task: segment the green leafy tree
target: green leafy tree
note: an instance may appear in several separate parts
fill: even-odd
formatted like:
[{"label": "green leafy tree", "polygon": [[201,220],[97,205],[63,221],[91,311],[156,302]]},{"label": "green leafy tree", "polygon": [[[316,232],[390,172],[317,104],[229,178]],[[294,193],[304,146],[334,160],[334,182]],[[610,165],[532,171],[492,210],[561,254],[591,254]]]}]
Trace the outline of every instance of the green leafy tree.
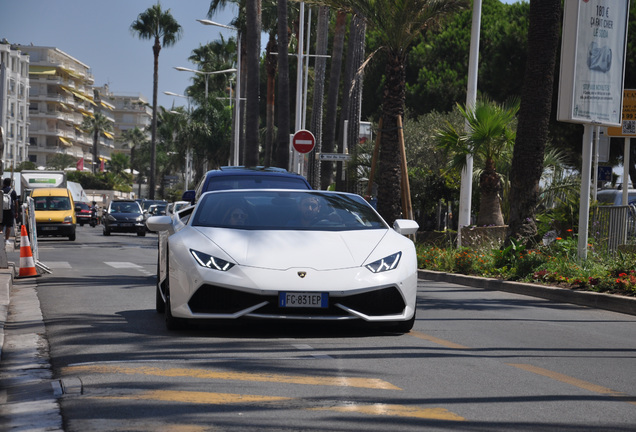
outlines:
[{"label": "green leafy tree", "polygon": [[337,9],[344,8],[363,17],[369,29],[375,29],[378,42],[386,54],[384,90],[382,105],[382,121],[381,142],[378,173],[378,211],[390,223],[401,216],[401,170],[398,128],[398,118],[404,118],[405,92],[406,88],[405,73],[409,48],[419,34],[427,29],[440,23],[443,18],[459,10],[467,2],[459,0],[413,0],[396,2],[392,0],[332,0],[321,2]]},{"label": "green leafy tree", "polygon": [[154,66],[153,71],[153,93],[151,143],[150,172],[149,187],[149,198],[154,199],[155,193],[156,177],[156,139],[157,117],[158,69],[158,64],[159,56],[162,46],[172,46],[180,39],[182,32],[182,28],[170,13],[170,9],[163,11],[160,2],[144,11],[137,18],[131,25],[129,29],[141,39],[154,41],[153,48]]},{"label": "green leafy tree", "polygon": [[66,168],[74,166],[76,163],[76,158],[70,155],[66,154],[58,153],[47,159],[47,168],[57,170],[63,170]]},{"label": "green leafy tree", "polygon": [[466,163],[466,156],[471,154],[484,165],[479,179],[480,207],[477,222],[479,226],[504,226],[504,221],[500,203],[502,187],[502,180],[496,169],[496,163],[498,158],[513,146],[515,133],[511,126],[519,109],[519,102],[514,100],[507,104],[501,105],[479,99],[472,110],[459,106],[460,111],[467,123],[467,128],[458,128],[454,125],[448,124],[438,132],[438,140],[441,148],[451,155],[451,167],[459,170],[463,169]]},{"label": "green leafy tree", "polygon": [[108,133],[112,132],[112,124],[107,117],[100,113],[95,113],[94,117],[85,117],[81,127],[85,132],[91,134],[93,138],[93,161],[92,170],[93,174],[96,174],[99,159],[98,148],[99,137],[100,133],[106,132]]}]

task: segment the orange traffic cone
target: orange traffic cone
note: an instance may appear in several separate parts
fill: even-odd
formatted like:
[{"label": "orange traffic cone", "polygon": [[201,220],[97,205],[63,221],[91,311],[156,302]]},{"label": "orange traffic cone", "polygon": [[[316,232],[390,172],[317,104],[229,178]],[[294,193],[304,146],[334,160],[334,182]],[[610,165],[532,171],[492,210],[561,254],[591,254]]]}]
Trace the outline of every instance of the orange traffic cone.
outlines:
[{"label": "orange traffic cone", "polygon": [[36,269],[28,236],[24,223],[21,227],[20,256],[19,278],[26,277],[30,277],[39,276]]}]

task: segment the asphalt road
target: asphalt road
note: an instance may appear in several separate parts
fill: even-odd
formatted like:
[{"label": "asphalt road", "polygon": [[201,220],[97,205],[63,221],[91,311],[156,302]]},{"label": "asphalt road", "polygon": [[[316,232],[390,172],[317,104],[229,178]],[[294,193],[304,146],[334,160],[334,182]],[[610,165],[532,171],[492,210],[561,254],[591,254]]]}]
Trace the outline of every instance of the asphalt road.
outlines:
[{"label": "asphalt road", "polygon": [[53,379],[61,381],[64,393],[59,399],[65,431],[250,431],[255,430],[388,431],[447,431],[633,431],[636,420],[636,317],[617,313],[497,291],[488,291],[450,283],[421,280],[418,291],[418,317],[413,331],[405,335],[381,333],[358,327],[260,323],[202,325],[180,332],[168,332],[154,308],[154,278],[156,262],[156,234],[142,238],[125,233],[102,237],[100,228],[82,227],[75,242],[52,239],[39,241],[40,260],[53,271],[35,280],[49,347]]}]

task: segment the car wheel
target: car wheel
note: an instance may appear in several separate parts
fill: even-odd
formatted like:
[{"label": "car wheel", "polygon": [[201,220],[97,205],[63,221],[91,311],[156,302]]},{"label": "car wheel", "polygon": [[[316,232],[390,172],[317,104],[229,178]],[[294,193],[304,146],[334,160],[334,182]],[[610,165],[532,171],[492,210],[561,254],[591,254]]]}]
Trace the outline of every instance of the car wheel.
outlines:
[{"label": "car wheel", "polygon": [[165,303],[161,295],[161,294],[159,286],[158,284],[156,287],[156,312],[161,314],[166,312],[165,311]]},{"label": "car wheel", "polygon": [[105,236],[109,236],[110,234],[110,230],[105,226],[104,225],[103,231],[103,235]]},{"label": "car wheel", "polygon": [[146,232],[144,231],[139,231],[138,230],[137,235],[143,237],[146,235]]},{"label": "car wheel", "polygon": [[167,330],[171,331],[184,329],[186,325],[186,320],[181,318],[177,318],[172,315],[171,310],[170,291],[169,280],[169,276],[168,269],[166,269],[166,279],[164,283],[164,287],[166,299],[165,304],[165,322]]},{"label": "car wheel", "polygon": [[161,291],[161,287],[162,283],[158,282],[160,281],[160,274],[159,255],[157,261],[156,292],[156,312],[159,313],[165,313],[165,303],[162,296]]},{"label": "car wheel", "polygon": [[76,239],[76,234],[74,231],[73,233],[69,235],[69,240],[71,241],[75,241]]}]

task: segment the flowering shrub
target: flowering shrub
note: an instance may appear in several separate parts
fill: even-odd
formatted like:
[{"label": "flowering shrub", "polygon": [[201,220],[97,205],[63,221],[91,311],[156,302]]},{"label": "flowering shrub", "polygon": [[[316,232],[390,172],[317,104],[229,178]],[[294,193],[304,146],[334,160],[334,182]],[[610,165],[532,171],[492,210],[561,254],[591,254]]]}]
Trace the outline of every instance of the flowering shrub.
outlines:
[{"label": "flowering shrub", "polygon": [[636,254],[618,253],[611,255],[595,250],[594,245],[589,245],[587,261],[578,260],[577,249],[577,238],[558,238],[547,246],[538,246],[532,250],[516,245],[507,250],[487,248],[481,249],[458,248],[451,246],[446,248],[417,244],[419,268],[440,271],[500,278],[506,280],[513,280],[554,285],[569,288],[636,296]]}]

